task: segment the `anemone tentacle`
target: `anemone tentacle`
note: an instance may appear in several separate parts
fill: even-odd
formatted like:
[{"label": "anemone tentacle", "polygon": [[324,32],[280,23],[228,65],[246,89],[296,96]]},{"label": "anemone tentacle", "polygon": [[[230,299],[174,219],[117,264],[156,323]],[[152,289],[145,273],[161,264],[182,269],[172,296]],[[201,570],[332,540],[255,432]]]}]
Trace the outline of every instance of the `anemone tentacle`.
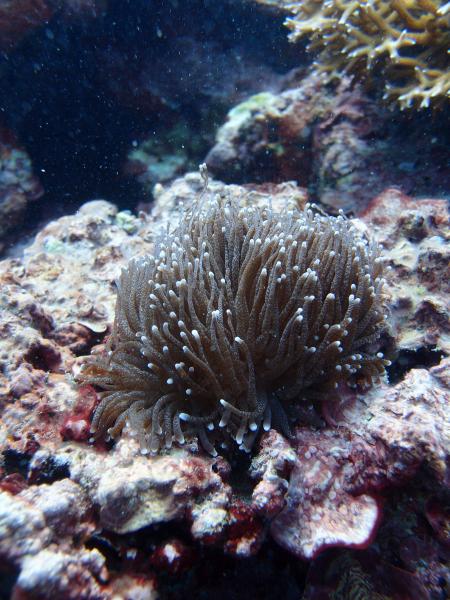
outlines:
[{"label": "anemone tentacle", "polygon": [[214,444],[227,436],[233,438],[241,449],[248,451],[260,431],[269,429],[273,420],[289,433],[287,414],[290,404],[320,397],[342,380],[364,385],[381,376],[388,361],[371,349],[383,329],[385,317],[382,270],[383,264],[378,246],[367,239],[344,216],[330,217],[310,209],[278,213],[271,208],[241,207],[236,201],[207,194],[183,212],[174,231],[162,233],[154,254],[131,260],[118,281],[116,317],[107,351],[88,360],[82,379],[104,390],[92,424],[95,437],[109,433],[116,438],[126,425],[135,430],[144,450],[156,452],[195,435],[208,452],[215,453]]}]

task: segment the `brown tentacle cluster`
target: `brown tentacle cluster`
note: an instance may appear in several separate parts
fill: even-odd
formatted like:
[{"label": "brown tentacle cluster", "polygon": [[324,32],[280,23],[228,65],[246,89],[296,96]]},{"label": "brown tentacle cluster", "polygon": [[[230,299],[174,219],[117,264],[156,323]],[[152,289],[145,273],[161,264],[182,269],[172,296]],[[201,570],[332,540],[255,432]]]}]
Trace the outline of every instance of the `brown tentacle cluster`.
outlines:
[{"label": "brown tentacle cluster", "polygon": [[92,429],[96,436],[117,436],[126,425],[138,434],[143,451],[155,452],[176,442],[183,443],[186,436],[196,435],[206,451],[215,454],[213,442],[231,436],[243,450],[249,450],[260,429],[268,430],[273,423],[288,431],[286,408],[304,398],[318,398],[342,379],[352,383],[370,383],[384,373],[385,358],[370,351],[382,331],[385,315],[383,296],[382,262],[377,245],[366,240],[346,218],[320,215],[312,210],[276,212],[270,208],[242,208],[234,201],[206,194],[194,205],[183,212],[176,230],[162,235],[154,255],[132,260],[122,273],[118,285],[115,323],[106,353],[88,360],[82,379],[103,389],[103,398],[95,412]]}]

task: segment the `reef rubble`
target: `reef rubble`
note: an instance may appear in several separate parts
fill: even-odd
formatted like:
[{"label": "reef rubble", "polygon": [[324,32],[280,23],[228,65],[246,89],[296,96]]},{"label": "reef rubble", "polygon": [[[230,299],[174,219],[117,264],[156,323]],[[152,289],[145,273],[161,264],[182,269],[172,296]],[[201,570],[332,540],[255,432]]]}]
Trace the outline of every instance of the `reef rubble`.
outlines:
[{"label": "reef rubble", "polygon": [[[378,103],[358,84],[349,76],[342,75],[337,84],[331,85],[324,74],[313,71],[307,75],[302,69],[294,69],[281,80],[278,88],[252,95],[229,110],[225,121],[217,131],[215,141],[205,160],[213,176],[228,182],[277,181],[293,180],[308,189],[314,199],[328,206],[330,210],[344,209],[358,215],[365,210],[370,199],[390,187],[399,187],[408,194],[424,196],[448,182],[448,172],[438,165],[444,165],[446,152],[440,141],[440,135],[429,122],[422,131],[420,124],[412,128],[408,117],[400,112],[393,113]],[[418,144],[421,149],[420,156],[416,151]]]},{"label": "reef rubble", "polygon": [[43,187],[33,172],[32,165],[29,155],[18,143],[11,131],[3,127],[0,122],[0,253],[4,250],[7,234],[20,225],[29,203],[39,199],[44,193]]},{"label": "reef rubble", "polygon": [[[391,358],[390,379],[363,393],[340,387],[319,414],[311,405],[300,406],[292,440],[273,430],[263,434],[251,458],[205,455],[196,442],[153,456],[142,456],[136,440],[126,434],[113,446],[109,441],[90,442],[90,416],[98,400],[94,389],[74,382],[84,356],[103,345],[114,315],[114,281],[130,257],[152,251],[155,230],[171,223],[181,203],[187,203],[202,190],[202,177],[194,173],[155,189],[155,205],[150,215],[121,212],[104,200],[86,203],[75,215],[63,217],[46,225],[20,257],[0,261],[0,453],[0,559],[13,575],[9,581],[12,598],[127,598],[163,598],[166,577],[181,577],[186,587],[199,569],[230,557],[250,561],[273,547],[300,566],[310,563],[304,598],[316,598],[321,589],[313,577],[324,560],[328,566],[324,582],[337,577],[335,569],[344,555],[358,575],[380,595],[388,573],[396,572],[392,589],[403,589],[407,580],[418,598],[437,598],[445,587],[448,517],[444,509],[449,480],[450,388],[448,349],[448,213],[444,200],[414,200],[391,188],[372,200],[355,224],[381,241],[390,268],[386,288],[390,295],[391,329],[385,338],[383,351]],[[239,198],[245,204],[265,202],[270,194],[274,205],[305,206],[307,192],[293,183],[237,186],[210,180],[211,190]],[[416,555],[409,537],[408,554],[400,549],[381,555],[384,542],[404,534],[395,511],[400,511],[421,551]],[[249,566],[249,577],[257,579],[257,569]],[[385,574],[377,578],[375,566]]]}]

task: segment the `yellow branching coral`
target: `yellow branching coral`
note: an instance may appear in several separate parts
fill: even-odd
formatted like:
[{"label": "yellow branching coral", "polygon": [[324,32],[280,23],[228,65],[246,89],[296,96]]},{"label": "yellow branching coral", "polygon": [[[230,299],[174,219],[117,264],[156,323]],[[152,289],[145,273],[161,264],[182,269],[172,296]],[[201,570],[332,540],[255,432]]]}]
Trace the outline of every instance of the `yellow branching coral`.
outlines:
[{"label": "yellow branching coral", "polygon": [[450,74],[448,68],[448,51],[450,44],[449,18],[450,12],[450,3],[445,3],[441,0],[305,0],[296,2],[282,1],[277,3],[292,14],[286,21],[287,27],[291,30],[290,39],[296,41],[305,36],[309,37],[309,50],[318,52],[317,67],[333,76],[346,72],[355,74],[362,79],[368,79],[373,72],[382,75],[386,81],[384,98],[398,100],[402,108],[411,106],[428,107],[431,102],[448,97],[450,89]]}]

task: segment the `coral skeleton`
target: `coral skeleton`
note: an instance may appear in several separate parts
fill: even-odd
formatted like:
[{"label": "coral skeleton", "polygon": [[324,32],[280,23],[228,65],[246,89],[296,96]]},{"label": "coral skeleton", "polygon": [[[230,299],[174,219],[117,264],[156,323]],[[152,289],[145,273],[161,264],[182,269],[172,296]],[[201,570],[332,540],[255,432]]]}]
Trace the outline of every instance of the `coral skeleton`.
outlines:
[{"label": "coral skeleton", "polygon": [[375,349],[386,318],[382,276],[383,262],[379,247],[364,236],[343,215],[328,217],[308,207],[303,211],[289,210],[278,213],[270,207],[241,207],[237,201],[205,191],[191,207],[183,208],[175,230],[162,232],[151,255],[133,259],[122,272],[118,285],[115,323],[105,351],[89,358],[82,373],[83,382],[101,387],[102,399],[93,416],[92,430],[97,438],[108,434],[115,439],[125,427],[139,437],[142,451],[154,453],[196,436],[205,450],[214,455],[216,442],[225,445],[231,437],[242,450],[249,451],[259,432],[275,426],[289,436],[289,406],[306,400],[319,403],[344,380],[353,385],[367,385],[380,378],[388,361]]},{"label": "coral skeleton", "polygon": [[[345,0],[311,0],[292,2],[288,0],[282,0],[277,3],[292,15],[286,19],[286,25],[291,30],[290,39],[296,41],[304,37],[309,37],[309,50],[318,54],[317,69],[332,76],[338,76],[343,72],[356,74],[360,79],[369,79],[371,74],[380,73],[386,80],[385,97],[396,99],[402,108],[411,106],[428,107],[432,101],[442,101],[450,92],[450,74],[448,68],[448,50],[450,43],[450,30],[449,26],[450,4],[440,0],[365,0],[361,1]],[[269,0],[257,0],[267,4]]]}]

